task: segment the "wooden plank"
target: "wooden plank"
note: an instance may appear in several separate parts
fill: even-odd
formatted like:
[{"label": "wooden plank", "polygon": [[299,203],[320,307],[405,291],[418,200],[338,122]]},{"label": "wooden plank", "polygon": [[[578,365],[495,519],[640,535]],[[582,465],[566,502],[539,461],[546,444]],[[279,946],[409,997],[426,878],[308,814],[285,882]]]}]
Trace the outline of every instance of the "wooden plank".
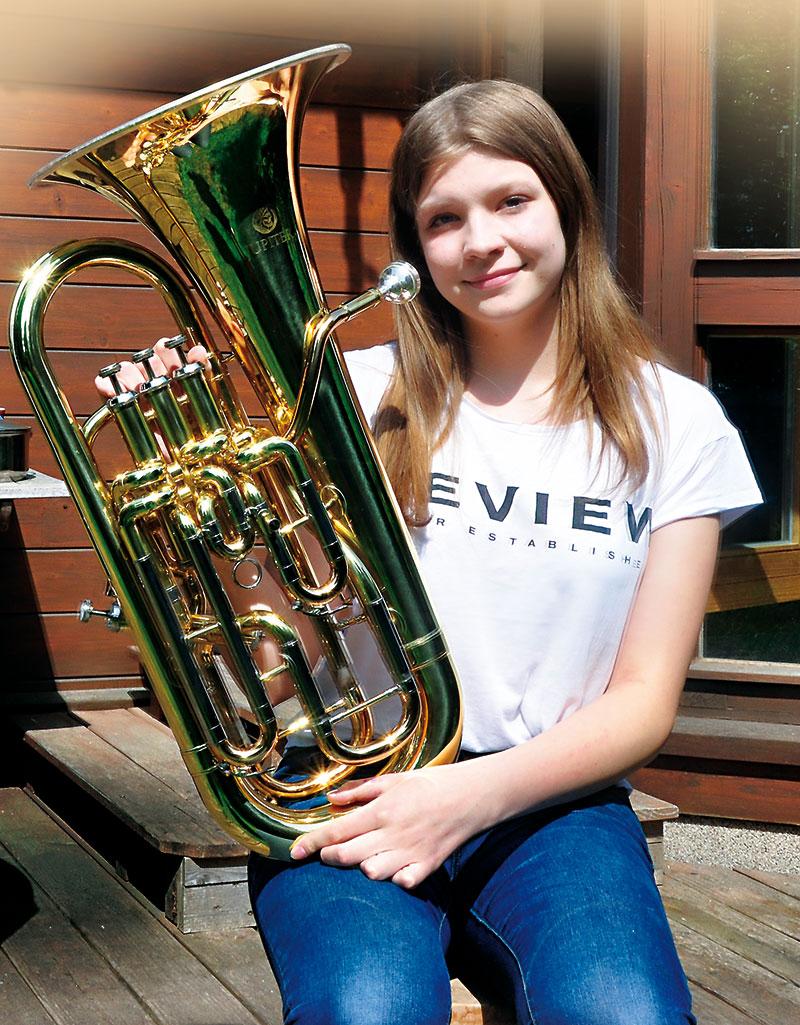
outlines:
[{"label": "wooden plank", "polygon": [[[692,1009],[697,1021],[703,1025],[753,1025],[755,1019],[714,994],[690,982],[690,989],[692,996]],[[772,1025],[781,1025],[777,1022]]]},{"label": "wooden plank", "polygon": [[797,278],[754,276],[749,278],[741,276],[702,278],[695,282],[695,298],[698,324],[712,326],[724,326],[729,325],[796,329],[798,301],[800,294]]},{"label": "wooden plank", "polygon": [[119,88],[100,89],[64,84],[58,86],[35,83],[4,81],[0,85],[0,139],[5,146],[53,151],[66,151],[78,146],[176,98],[176,93],[151,90],[136,91]]},{"label": "wooden plank", "polygon": [[[165,785],[167,799],[176,794],[194,808],[198,820],[205,822],[210,821],[190,775],[181,757],[178,745],[170,729],[141,709],[83,711],[79,719],[86,724],[90,732],[136,764],[145,769],[154,779]],[[237,845],[239,852],[244,856],[245,850]],[[215,835],[219,828],[214,826]]]},{"label": "wooden plank", "polygon": [[[80,679],[54,680],[51,689],[0,692],[0,704],[5,715],[22,712],[37,713],[57,711],[77,711],[100,708],[107,709],[111,708],[130,707],[136,703],[145,706],[149,705],[152,697],[151,692],[143,686],[141,677],[114,677],[94,679],[89,681]],[[87,688],[86,683],[94,684]]]},{"label": "wooden plank", "polygon": [[[155,910],[130,894],[108,869],[68,837],[44,812],[18,791],[5,791],[0,797],[3,816],[3,843],[72,924],[76,933],[64,927],[64,932],[79,937],[97,950],[114,974],[114,989],[129,996],[141,1013],[136,1022],[169,1022],[174,1025],[256,1025],[267,1020],[250,1012],[229,989],[212,976],[156,917]],[[102,987],[93,990],[96,1005],[83,1009],[83,1017],[73,1018],[82,1025],[125,1021],[121,1016],[101,1016],[103,1007],[108,1007]],[[48,939],[43,935],[40,956],[46,961]],[[69,967],[72,974],[79,969],[80,961]],[[59,982],[54,976],[49,983],[55,988]]]},{"label": "wooden plank", "polygon": [[192,933],[182,937],[182,942],[209,971],[235,993],[252,1012],[263,1015],[264,1019],[276,1025],[282,1021],[282,1003],[278,987],[270,968],[257,931],[251,928],[223,934],[205,933]]},{"label": "wooden plank", "polygon": [[[147,287],[121,286],[66,285],[57,292],[48,309],[46,320],[46,343],[49,349],[135,352],[161,337],[176,333],[176,326],[164,303],[156,293]],[[343,348],[365,347],[395,337],[390,303],[384,303],[337,329],[336,336]],[[11,282],[0,284],[0,310],[8,311],[17,285]],[[353,293],[332,292],[327,295],[327,303],[332,308],[353,297]],[[8,348],[7,335],[1,335],[0,349]]]},{"label": "wooden plank", "polygon": [[18,501],[14,503],[9,529],[0,533],[0,551],[21,547],[36,548],[85,547],[89,544],[82,522],[71,498],[45,498],[34,501]]},{"label": "wooden plank", "polygon": [[[3,827],[0,843],[7,859],[29,882],[37,910],[31,918],[4,941],[3,948],[17,972],[24,977],[32,991],[54,1021],[61,1025],[151,1025],[155,1021],[118,979],[106,961],[73,926],[57,902],[52,899],[47,879],[43,880],[31,852],[37,842],[37,828],[44,817],[20,791],[0,790],[0,809]],[[50,836],[44,848],[56,871],[61,870],[69,856],[69,841],[63,834]],[[93,902],[93,879],[83,877],[72,881],[84,900]]]},{"label": "wooden plank", "polygon": [[451,983],[452,1010],[451,1025],[513,1025],[514,1017],[509,1017],[497,1009],[485,1004],[480,1003],[461,980],[455,978]]},{"label": "wooden plank", "polygon": [[0,618],[0,649],[4,654],[0,675],[4,690],[27,688],[32,682],[73,677],[88,678],[136,674],[139,670],[139,661],[128,632],[114,633],[94,624],[79,624],[73,613],[48,615],[7,615]]},{"label": "wooden plank", "polygon": [[[103,88],[122,86],[133,89],[154,89],[180,95],[330,41],[317,35],[316,28],[300,14],[290,37],[277,37],[273,34],[217,32],[212,36],[189,25],[161,27],[157,33],[144,21],[115,24],[91,18],[90,22],[53,10],[45,22],[26,13],[4,14],[4,33],[17,42],[3,54],[3,74],[6,81],[65,83]],[[413,104],[417,91],[418,55],[414,48],[370,45],[357,48],[348,62],[325,77],[315,91],[316,102],[353,103],[370,106],[402,108]],[[375,74],[376,65],[384,71],[380,77]]]},{"label": "wooden plank", "polygon": [[743,551],[724,552],[719,561],[708,607],[709,612],[729,609],[746,608],[756,605],[771,605],[778,602],[795,600],[798,596],[798,577],[800,573],[800,551],[795,545],[783,549],[779,548],[759,552]]},{"label": "wooden plank", "polygon": [[255,924],[249,898],[247,878],[229,882],[219,882],[207,885],[187,886],[183,877],[184,863],[183,861],[167,896],[167,914],[181,932],[186,933],[237,930]]},{"label": "wooden plank", "polygon": [[[299,176],[306,226],[311,229],[373,231],[384,232],[388,231],[387,174],[382,171],[303,167]],[[85,189],[58,184],[29,189],[26,182],[46,163],[60,155],[56,152],[0,149],[0,215],[133,221],[126,211],[99,194]]]},{"label": "wooden plank", "polygon": [[[630,774],[632,785],[676,803],[684,815],[708,815],[729,818],[800,825],[800,781],[790,778],[775,778],[771,775],[757,776],[755,764],[752,775],[737,774],[737,763],[730,763],[731,773],[726,772],[726,762],[711,762],[711,767],[698,759],[689,760],[671,759],[659,757],[649,766]],[[790,767],[785,770],[787,774],[795,771]]]},{"label": "wooden plank", "polygon": [[238,855],[242,849],[217,827],[197,798],[187,798],[147,770],[80,725],[79,720],[53,716],[15,717],[16,726],[24,730],[26,743],[53,764],[101,805],[159,852],[197,857]]},{"label": "wooden plank", "polygon": [[[101,90],[64,84],[53,86],[36,83],[5,83],[0,83],[0,140],[4,146],[47,151],[67,151],[177,98],[176,93],[127,90],[115,88]],[[312,104],[307,112],[301,141],[300,160],[304,165],[375,169],[387,169],[405,117],[401,111],[371,109],[358,106],[337,107]]]},{"label": "wooden plank", "polygon": [[[769,666],[772,672],[754,682],[747,673],[748,663],[735,663],[732,671],[728,662],[702,659],[690,667],[689,677],[681,699],[681,714],[711,715],[718,718],[784,723],[800,725],[800,675],[797,668],[775,664]],[[791,669],[791,673],[777,673],[779,669]]]},{"label": "wooden plank", "polygon": [[662,749],[662,754],[678,756],[723,759],[762,763],[800,766],[800,726],[780,723],[757,722],[697,716],[678,716],[671,735]]},{"label": "wooden plank", "polygon": [[[672,927],[681,961],[693,987],[702,987],[764,1025],[795,1021],[800,1011],[800,988],[753,964],[737,953],[729,950],[678,922],[673,922]],[[732,1016],[730,1022],[737,1020]]]},{"label": "wooden plank", "polygon": [[800,942],[748,915],[744,914],[729,906],[723,895],[713,896],[705,891],[701,894],[691,885],[682,882],[676,874],[670,874],[668,887],[661,894],[671,921],[678,921],[724,947],[742,954],[749,961],[796,985],[798,984],[798,967],[800,963]]},{"label": "wooden plank", "polygon": [[653,0],[647,6],[641,52],[645,79],[643,85],[646,144],[641,146],[637,159],[644,159],[642,205],[639,237],[642,248],[642,307],[644,317],[674,367],[691,376],[695,369],[696,348],[694,325],[694,254],[697,238],[702,237],[704,210],[700,201],[700,190],[686,185],[702,180],[706,146],[703,130],[708,106],[707,31],[708,13],[705,3],[680,3],[678,11],[673,0]]},{"label": "wooden plank", "polygon": [[[18,282],[26,270],[39,256],[68,240],[111,236],[143,245],[163,255],[165,251],[155,241],[151,233],[141,225],[130,222],[106,222],[100,232],[96,222],[63,218],[44,219],[0,217],[0,235],[5,241],[0,256],[0,281]],[[354,234],[330,231],[311,231],[309,237],[324,289],[334,292],[358,293],[373,285],[382,269],[388,262],[388,243],[384,235],[376,234]],[[76,274],[75,280],[83,283],[120,285],[131,281],[131,275],[123,272],[94,267]]]},{"label": "wooden plank", "polygon": [[24,1025],[54,1025],[55,1020],[48,1012],[28,985],[23,975],[17,969],[4,951],[0,948],[0,992],[2,996],[2,1005],[4,1020],[10,1023],[24,1023]]},{"label": "wooden plank", "polygon": [[[176,334],[174,321],[162,299],[151,288],[126,285],[119,287],[68,284],[57,291],[47,312],[45,334],[47,348],[52,349],[135,352],[163,336]],[[11,282],[0,284],[0,309],[9,310],[18,284]],[[0,339],[0,348],[8,348],[8,338],[4,337]]]},{"label": "wooden plank", "polygon": [[[737,868],[735,872],[753,879],[800,901],[800,875],[796,874],[791,875],[743,868]],[[800,904],[797,910],[800,914]]]},{"label": "wooden plank", "polygon": [[638,790],[632,790],[629,796],[631,806],[640,822],[661,822],[678,818],[679,813],[678,806]]},{"label": "wooden plank", "polygon": [[764,924],[796,941],[800,940],[800,903],[794,898],[740,872],[731,872],[715,866],[670,862],[668,868],[670,875],[674,878],[752,919]]},{"label": "wooden plank", "polygon": [[75,613],[80,597],[95,595],[97,603],[101,602],[105,591],[106,575],[93,549],[52,549],[40,551],[20,549],[0,554],[0,574],[4,580],[14,582],[12,587],[0,588],[0,615],[15,613]]}]

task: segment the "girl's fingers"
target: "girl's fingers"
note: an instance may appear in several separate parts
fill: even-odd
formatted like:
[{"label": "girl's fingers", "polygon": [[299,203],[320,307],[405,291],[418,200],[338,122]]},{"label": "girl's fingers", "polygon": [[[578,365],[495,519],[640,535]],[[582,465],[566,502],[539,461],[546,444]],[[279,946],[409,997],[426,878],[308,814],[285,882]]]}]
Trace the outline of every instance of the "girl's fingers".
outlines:
[{"label": "girl's fingers", "polygon": [[352,781],[344,784],[327,795],[330,802],[335,805],[347,805],[366,802],[376,798],[387,789],[382,780],[371,778],[366,780]]},{"label": "girl's fingers", "polygon": [[[166,343],[169,339],[161,338],[153,346],[154,355],[149,362],[154,375],[158,376],[162,375],[171,376],[181,365],[180,357],[174,349],[167,348]],[[117,379],[124,390],[137,391],[147,378],[140,366],[128,361],[123,361]],[[111,380],[97,376],[94,382],[97,391],[104,398],[112,398],[115,393]],[[201,362],[207,365],[209,352],[202,346],[193,346],[186,355],[188,362]]]}]

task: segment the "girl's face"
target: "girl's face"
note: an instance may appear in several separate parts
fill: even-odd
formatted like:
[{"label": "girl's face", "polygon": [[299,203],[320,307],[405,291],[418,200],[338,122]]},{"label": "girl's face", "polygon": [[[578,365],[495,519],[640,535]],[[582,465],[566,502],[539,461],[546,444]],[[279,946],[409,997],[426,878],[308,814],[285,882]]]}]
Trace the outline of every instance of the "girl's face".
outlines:
[{"label": "girl's face", "polygon": [[466,331],[505,327],[524,330],[534,326],[542,315],[557,313],[560,284],[566,259],[566,246],[556,207],[536,172],[526,163],[477,149],[455,157],[433,170],[424,182],[417,201],[416,226],[427,266],[437,290],[463,315]]}]

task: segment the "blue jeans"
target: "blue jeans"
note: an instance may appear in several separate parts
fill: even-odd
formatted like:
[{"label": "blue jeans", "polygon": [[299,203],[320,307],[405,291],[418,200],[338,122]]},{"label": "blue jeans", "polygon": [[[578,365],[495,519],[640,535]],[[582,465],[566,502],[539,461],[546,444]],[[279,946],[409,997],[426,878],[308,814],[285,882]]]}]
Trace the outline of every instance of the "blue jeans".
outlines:
[{"label": "blue jeans", "polygon": [[450,1019],[450,974],[459,976],[480,997],[513,1008],[518,1022],[544,1025],[696,1025],[688,989],[655,883],[646,841],[623,787],[612,787],[590,797],[511,820],[471,839],[416,889],[408,892],[389,882],[368,880],[359,870],[326,866],[318,860],[290,865],[250,856],[250,892],[257,923],[283,998],[286,1025],[445,1025]]}]

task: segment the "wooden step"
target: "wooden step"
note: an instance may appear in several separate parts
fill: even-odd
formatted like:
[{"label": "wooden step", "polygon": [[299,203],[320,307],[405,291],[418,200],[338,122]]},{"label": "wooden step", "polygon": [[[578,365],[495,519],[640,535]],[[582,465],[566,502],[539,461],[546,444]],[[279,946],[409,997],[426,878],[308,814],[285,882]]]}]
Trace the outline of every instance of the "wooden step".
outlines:
[{"label": "wooden step", "polygon": [[[24,737],[26,748],[38,764],[28,759],[32,782],[45,801],[68,821],[150,899],[163,908],[170,920],[186,933],[239,928],[253,924],[246,883],[246,850],[223,833],[207,812],[184,765],[170,729],[139,708],[123,708],[14,717],[14,724]],[[663,873],[663,822],[678,815],[677,807],[634,790],[631,801],[646,835],[659,883]]]}]

